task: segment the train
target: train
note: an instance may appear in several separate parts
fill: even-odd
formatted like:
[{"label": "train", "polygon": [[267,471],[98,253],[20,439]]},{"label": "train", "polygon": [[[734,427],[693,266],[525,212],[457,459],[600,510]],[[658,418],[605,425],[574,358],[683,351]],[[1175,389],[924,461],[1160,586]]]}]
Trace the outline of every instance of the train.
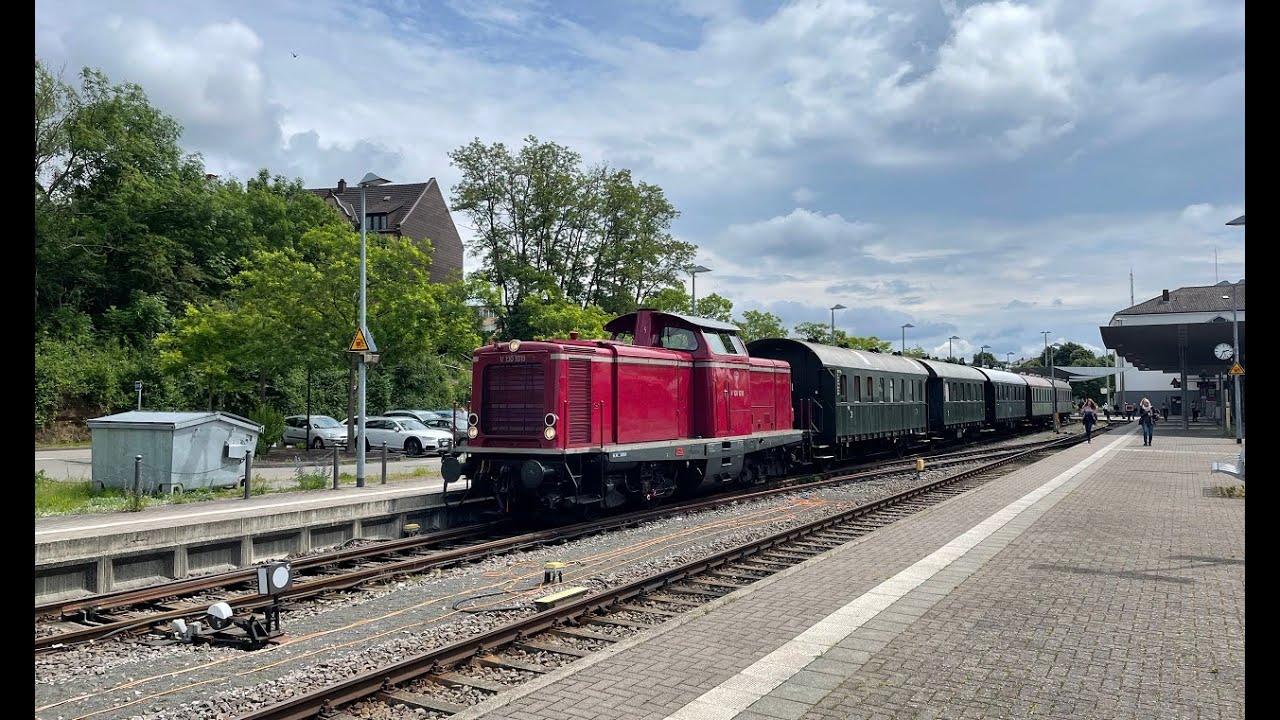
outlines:
[{"label": "train", "polygon": [[1048,427],[1069,417],[1072,405],[1069,385],[1061,380],[786,338],[764,338],[744,344],[735,325],[711,319],[642,308],[605,324],[610,340],[558,339],[542,341],[495,341],[474,351],[466,443],[441,461],[445,485],[467,478],[470,492],[493,495],[501,512],[595,510],[650,506],[667,498],[719,484],[753,485],[805,469],[822,468],[882,453],[900,454],[934,443],[959,440],[974,434]]}]

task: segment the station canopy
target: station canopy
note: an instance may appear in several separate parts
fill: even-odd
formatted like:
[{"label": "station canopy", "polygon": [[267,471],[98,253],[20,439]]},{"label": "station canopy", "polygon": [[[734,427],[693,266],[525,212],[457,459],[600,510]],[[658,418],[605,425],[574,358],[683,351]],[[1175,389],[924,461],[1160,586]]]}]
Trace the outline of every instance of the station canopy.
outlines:
[{"label": "station canopy", "polygon": [[[1243,279],[1236,283],[1224,281],[1211,286],[1195,286],[1163,291],[1161,295],[1116,313],[1109,325],[1100,327],[1103,344],[1137,369],[1208,377],[1228,373],[1234,360],[1217,358],[1213,350],[1219,345],[1233,345],[1233,325],[1238,324],[1241,364],[1245,359],[1245,283]],[[1235,309],[1236,323],[1233,323],[1233,302]]]}]

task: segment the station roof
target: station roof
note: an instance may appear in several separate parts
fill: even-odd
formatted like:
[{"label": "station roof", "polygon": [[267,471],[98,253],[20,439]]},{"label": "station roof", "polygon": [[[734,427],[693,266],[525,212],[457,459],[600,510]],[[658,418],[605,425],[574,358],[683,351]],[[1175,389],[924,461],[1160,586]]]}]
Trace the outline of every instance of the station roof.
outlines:
[{"label": "station roof", "polygon": [[1164,292],[1159,296],[1117,312],[1109,325],[1100,327],[1103,343],[1137,369],[1174,373],[1185,371],[1190,375],[1210,376],[1228,372],[1233,361],[1217,359],[1213,351],[1218,344],[1233,345],[1233,313],[1239,326],[1240,361],[1246,357],[1245,332],[1245,284],[1242,279],[1239,283],[1222,282],[1215,285],[1186,287]]}]

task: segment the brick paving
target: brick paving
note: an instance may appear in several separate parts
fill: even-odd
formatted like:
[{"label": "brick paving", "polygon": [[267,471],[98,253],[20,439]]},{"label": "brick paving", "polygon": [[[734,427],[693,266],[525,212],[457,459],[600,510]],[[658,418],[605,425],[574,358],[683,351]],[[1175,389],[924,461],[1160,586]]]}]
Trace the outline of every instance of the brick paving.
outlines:
[{"label": "brick paving", "polygon": [[913,516],[467,711],[456,718],[731,718],[779,720],[793,718],[1154,718],[1244,718],[1244,500],[1211,493],[1233,479],[1208,473],[1209,463],[1238,450],[1231,439],[1165,434],[1149,449],[1130,432],[1104,436]]}]

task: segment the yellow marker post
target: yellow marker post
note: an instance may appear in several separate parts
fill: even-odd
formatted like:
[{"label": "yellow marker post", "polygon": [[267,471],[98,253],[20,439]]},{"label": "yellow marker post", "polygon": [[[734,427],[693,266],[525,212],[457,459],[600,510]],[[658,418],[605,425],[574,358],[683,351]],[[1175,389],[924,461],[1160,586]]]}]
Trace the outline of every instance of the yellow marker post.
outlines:
[{"label": "yellow marker post", "polygon": [[922,473],[925,467],[925,460],[922,458],[917,458],[915,462],[916,471],[917,475],[917,479],[920,479]]}]

